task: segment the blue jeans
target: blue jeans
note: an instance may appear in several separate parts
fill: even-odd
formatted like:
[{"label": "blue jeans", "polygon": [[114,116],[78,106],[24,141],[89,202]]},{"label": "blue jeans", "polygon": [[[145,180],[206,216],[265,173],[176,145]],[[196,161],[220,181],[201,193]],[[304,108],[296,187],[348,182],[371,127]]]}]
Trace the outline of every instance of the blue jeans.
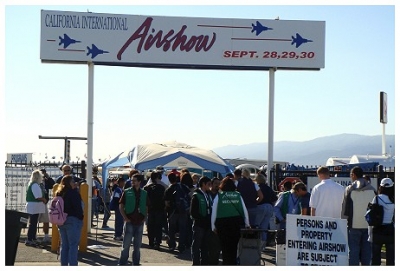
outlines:
[{"label": "blue jeans", "polygon": [[114,233],[114,237],[118,237],[122,236],[123,233],[124,221],[123,217],[120,212],[119,208],[118,207],[115,211],[115,216]]},{"label": "blue jeans", "polygon": [[98,198],[96,197],[97,198],[92,198],[92,202],[91,217],[91,223],[94,224],[94,216],[97,215],[98,215]]},{"label": "blue jeans", "polygon": [[28,241],[31,241],[36,240],[36,236],[38,220],[39,214],[30,214],[29,217],[29,224],[27,236]]},{"label": "blue jeans", "polygon": [[[259,228],[267,230],[269,229],[269,223],[271,218],[273,214],[273,206],[270,204],[265,203],[257,206],[260,217]],[[267,242],[267,232],[265,231],[261,233],[261,240],[265,242]]]},{"label": "blue jeans", "polygon": [[143,229],[143,223],[140,225],[134,225],[130,222],[125,222],[124,225],[124,235],[121,253],[120,252],[120,257],[118,263],[120,265],[124,265],[128,262],[130,245],[131,245],[133,239],[132,263],[132,265],[139,265],[140,261],[140,248],[142,243]]},{"label": "blue jeans", "polygon": [[107,226],[108,221],[111,215],[109,207],[109,203],[105,203],[104,210],[103,222],[102,223],[103,225],[101,226]]},{"label": "blue jeans", "polygon": [[61,237],[61,247],[60,258],[61,266],[78,266],[78,248],[82,229],[83,225],[83,220],[81,220],[76,217],[72,216],[68,216],[66,221],[63,226],[58,226]]},{"label": "blue jeans", "polygon": [[260,225],[256,223],[259,221],[258,216],[259,216],[258,212],[258,208],[256,207],[254,208],[249,208],[247,209],[249,218],[249,222],[251,227],[256,226],[254,227],[259,227]]},{"label": "blue jeans", "polygon": [[349,266],[355,266],[364,265],[370,265],[371,263],[372,252],[371,243],[367,241],[368,239],[368,229],[353,229],[349,228],[348,231],[348,235],[349,257]]}]

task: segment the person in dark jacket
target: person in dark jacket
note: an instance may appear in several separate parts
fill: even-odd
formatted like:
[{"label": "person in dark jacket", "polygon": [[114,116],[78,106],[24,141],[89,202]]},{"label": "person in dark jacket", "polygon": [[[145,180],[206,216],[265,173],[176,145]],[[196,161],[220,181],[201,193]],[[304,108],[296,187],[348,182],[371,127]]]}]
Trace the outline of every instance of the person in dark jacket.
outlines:
[{"label": "person in dark jacket", "polygon": [[258,212],[257,204],[262,201],[263,197],[262,192],[259,187],[258,184],[254,183],[250,176],[250,172],[245,168],[242,172],[242,177],[238,181],[237,187],[237,191],[240,192],[244,202],[249,215],[249,220],[252,227],[258,228],[259,226],[260,216]]},{"label": "person in dark jacket", "polygon": [[57,196],[61,196],[64,201],[64,212],[68,214],[67,218],[64,224],[60,226],[58,226],[61,237],[61,244],[60,261],[62,266],[78,266],[78,247],[80,239],[82,227],[83,227],[83,202],[76,185],[73,176],[67,175],[62,178],[55,194]]},{"label": "person in dark jacket", "polygon": [[181,193],[187,195],[191,192],[186,185],[180,184],[179,180],[176,173],[172,172],[168,174],[168,178],[171,184],[165,191],[164,196],[165,204],[168,217],[168,231],[169,239],[168,241],[169,251],[174,251],[176,248],[176,241],[175,234],[179,231],[179,237],[178,250],[181,254],[186,248],[185,244],[186,242],[186,235],[188,231],[187,228],[188,211],[182,212],[179,211],[176,204],[175,197],[176,193],[178,193],[178,189],[182,190]]},{"label": "person in dark jacket", "polygon": [[[261,229],[268,230],[269,228],[269,224],[270,220],[274,213],[274,205],[277,199],[276,193],[272,189],[271,187],[266,184],[266,179],[264,175],[258,174],[255,179],[260,188],[263,195],[263,199],[257,205],[257,207],[260,219],[257,223]],[[262,248],[264,249],[268,241],[267,238],[267,232],[263,231],[261,234]]]},{"label": "person in dark jacket", "polygon": [[153,171],[151,174],[151,180],[153,181],[142,188],[147,192],[149,201],[147,227],[149,246],[159,251],[162,240],[162,227],[165,219],[165,203],[163,197],[164,197],[165,189],[161,182],[161,173],[157,171]]},{"label": "person in dark jacket", "polygon": [[49,234],[49,217],[48,208],[47,204],[49,200],[49,190],[53,188],[55,182],[47,173],[45,168],[39,170],[43,173],[43,179],[41,184],[40,185],[43,190],[44,190],[45,194],[46,201],[45,204],[45,213],[43,213],[39,214],[39,223],[43,223],[43,229],[44,237],[41,242],[43,244],[50,243],[51,241]]},{"label": "person in dark jacket", "polygon": [[207,238],[209,237],[211,230],[211,216],[212,200],[208,193],[211,185],[211,179],[205,176],[200,178],[198,184],[198,188],[195,190],[191,199],[190,211],[190,215],[193,221],[192,255],[192,259],[193,265],[208,265],[208,247]]},{"label": "person in dark jacket", "polygon": [[115,212],[114,233],[114,237],[113,239],[117,241],[121,241],[123,240],[122,233],[123,235],[123,230],[124,220],[121,213],[119,209],[119,202],[121,197],[122,197],[124,185],[125,185],[125,179],[121,177],[119,177],[117,181],[117,182],[116,186],[113,186],[114,191],[113,189],[112,198],[110,204],[110,210],[112,210]]}]

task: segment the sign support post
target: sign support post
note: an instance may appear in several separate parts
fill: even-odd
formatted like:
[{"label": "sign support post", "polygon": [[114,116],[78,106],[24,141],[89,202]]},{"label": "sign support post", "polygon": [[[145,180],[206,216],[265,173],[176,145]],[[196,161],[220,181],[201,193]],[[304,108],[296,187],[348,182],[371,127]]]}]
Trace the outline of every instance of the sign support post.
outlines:
[{"label": "sign support post", "polygon": [[268,113],[269,111],[268,118],[268,149],[267,170],[268,182],[271,188],[272,186],[271,174],[271,170],[273,165],[273,149],[274,121],[274,98],[275,74],[276,68],[270,68],[269,71],[269,104]]},{"label": "sign support post", "polygon": [[385,131],[385,125],[387,122],[387,95],[385,92],[381,91],[380,94],[380,121],[382,124],[382,156],[387,156],[386,148]]},{"label": "sign support post", "polygon": [[87,147],[87,156],[86,179],[89,186],[88,193],[88,213],[87,217],[88,223],[87,231],[90,232],[92,223],[91,224],[92,202],[92,185],[93,187],[92,178],[93,151],[93,126],[94,120],[93,122],[94,100],[94,66],[93,62],[88,62],[88,116]]}]

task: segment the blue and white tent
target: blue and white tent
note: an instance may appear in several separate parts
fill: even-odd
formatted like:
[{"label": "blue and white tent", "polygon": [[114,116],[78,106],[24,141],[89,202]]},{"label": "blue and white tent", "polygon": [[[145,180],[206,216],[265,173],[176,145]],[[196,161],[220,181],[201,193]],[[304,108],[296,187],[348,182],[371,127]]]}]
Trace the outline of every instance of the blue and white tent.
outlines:
[{"label": "blue and white tent", "polygon": [[118,167],[127,166],[140,170],[153,169],[160,165],[164,166],[166,168],[192,168],[215,171],[219,173],[223,176],[234,171],[234,167],[211,150],[202,149],[182,143],[174,142],[166,142],[164,143],[157,143],[138,145],[126,151],[122,152],[113,158],[107,161],[102,164],[102,177],[104,181],[107,178],[109,169]]}]

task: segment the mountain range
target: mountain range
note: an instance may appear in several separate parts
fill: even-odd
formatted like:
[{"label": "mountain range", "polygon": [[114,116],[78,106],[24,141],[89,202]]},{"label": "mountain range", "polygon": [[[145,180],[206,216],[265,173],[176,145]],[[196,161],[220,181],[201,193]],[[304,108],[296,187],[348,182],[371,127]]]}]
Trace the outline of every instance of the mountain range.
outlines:
[{"label": "mountain range", "polygon": [[[371,136],[352,134],[340,134],[317,138],[312,140],[300,142],[290,141],[279,141],[274,143],[274,161],[284,161],[298,165],[325,165],[327,160],[332,157],[349,158],[354,155],[382,155],[382,135]],[[229,145],[213,149],[213,151],[224,159],[243,158],[259,160],[267,160],[268,154],[267,152],[268,142],[261,142],[259,143],[253,143],[242,145]],[[385,135],[386,145],[386,152],[388,155],[395,156],[395,135]]]}]

